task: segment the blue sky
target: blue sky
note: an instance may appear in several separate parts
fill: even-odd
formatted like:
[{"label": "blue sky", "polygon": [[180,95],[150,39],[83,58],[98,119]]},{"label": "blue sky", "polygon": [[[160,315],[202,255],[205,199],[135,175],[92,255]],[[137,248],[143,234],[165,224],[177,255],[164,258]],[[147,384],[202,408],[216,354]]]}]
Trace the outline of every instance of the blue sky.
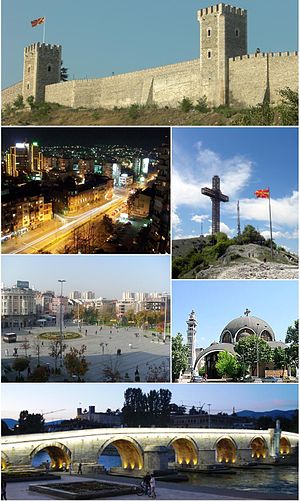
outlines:
[{"label": "blue sky", "polygon": [[272,205],[273,237],[277,243],[296,252],[298,247],[298,132],[296,128],[245,128],[173,128],[173,163],[172,180],[173,238],[191,237],[200,235],[202,221],[204,234],[209,233],[211,228],[211,200],[200,193],[203,186],[211,186],[212,175],[218,174],[221,179],[221,189],[230,199],[229,203],[221,203],[221,230],[231,236],[236,235],[237,217],[236,203],[240,199],[240,208],[241,228],[248,224],[252,224],[256,228],[267,238],[269,237],[269,209],[268,200],[256,198],[254,194],[256,190],[270,187]]},{"label": "blue sky", "polygon": [[[208,411],[207,403],[211,403],[211,413],[223,412],[232,413],[233,406],[238,411],[248,409],[256,411],[265,411],[273,409],[296,409],[298,405],[298,398],[297,385],[280,385],[262,384],[258,386],[251,384],[216,384],[191,386],[182,384],[156,385],[147,384],[143,385],[101,384],[25,384],[20,385],[8,384],[2,385],[2,417],[18,419],[20,411],[25,409],[32,413],[45,413],[45,419],[49,421],[57,419],[75,417],[77,407],[88,408],[89,405],[96,405],[96,411],[104,411],[108,408],[115,409],[123,407],[125,388],[136,386],[142,388],[143,392],[148,392],[152,389],[169,388],[172,393],[172,401],[181,404],[188,406],[205,404],[203,410]],[[48,411],[63,410],[46,415]]]},{"label": "blue sky", "polygon": [[[199,56],[199,27],[196,17],[196,11],[218,2],[207,0],[117,0],[88,0],[84,1],[64,0],[2,0],[2,88],[22,80],[23,48],[28,44],[42,40],[42,25],[32,29],[29,21],[46,15],[46,43],[62,44],[64,65],[69,68],[70,78],[79,78],[104,76],[155,66],[163,65],[196,58]],[[230,4],[248,9],[248,52],[253,53],[258,46],[263,51],[284,51],[297,49],[297,0],[232,0]]]},{"label": "blue sky", "polygon": [[251,315],[263,319],[272,327],[277,341],[284,340],[288,326],[293,325],[298,316],[298,290],[297,281],[237,281],[193,281],[177,280],[172,283],[172,332],[174,336],[180,331],[186,342],[186,321],[190,312],[194,309],[198,323],[197,336],[197,347],[207,347],[214,341],[219,341],[221,332],[230,321],[243,315],[247,307],[251,311]]},{"label": "blue sky", "polygon": [[58,255],[48,256],[29,255],[21,256],[2,256],[2,280],[5,286],[11,286],[18,280],[28,280],[32,286],[41,291],[47,290],[61,291],[57,279],[65,279],[64,290],[67,293],[74,290],[84,291],[91,290],[98,296],[109,298],[120,297],[123,291],[168,292],[170,288],[170,262],[168,256],[92,256],[68,255],[62,256]]}]

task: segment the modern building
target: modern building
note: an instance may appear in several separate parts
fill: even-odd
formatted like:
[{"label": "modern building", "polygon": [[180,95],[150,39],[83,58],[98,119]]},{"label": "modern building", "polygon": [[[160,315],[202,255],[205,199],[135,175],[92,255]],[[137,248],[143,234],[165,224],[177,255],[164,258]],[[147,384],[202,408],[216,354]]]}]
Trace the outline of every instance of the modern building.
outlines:
[{"label": "modern building", "polygon": [[42,171],[43,163],[43,155],[40,151],[38,143],[34,142],[32,144],[23,142],[25,143],[17,143],[13,146],[11,146],[8,153],[6,153],[5,160],[5,173],[9,176],[16,177],[22,174],[27,174]]},{"label": "modern building", "polygon": [[253,420],[247,417],[240,417],[235,414],[231,415],[228,415],[224,413],[214,414],[210,414],[206,412],[201,412],[203,413],[195,414],[171,415],[171,419],[173,427],[184,428],[197,428],[230,429],[244,429],[255,428],[255,423],[254,425]]},{"label": "modern building", "polygon": [[155,186],[155,194],[152,203],[151,211],[149,215],[152,221],[148,238],[148,250],[152,253],[169,253],[170,249],[170,154],[169,147],[165,145],[160,150],[158,173]]},{"label": "modern building", "polygon": [[35,324],[36,316],[36,310],[35,291],[28,287],[20,287],[14,286],[10,288],[3,288],[1,296],[1,324],[2,328],[23,328],[32,326]]},{"label": "modern building", "polygon": [[85,291],[84,293],[83,291],[81,298],[84,300],[91,300],[95,299],[95,293],[92,291]]},{"label": "modern building", "polygon": [[104,204],[111,200],[113,196],[113,182],[110,178],[102,177],[96,181],[93,180],[82,184],[77,185],[72,189],[56,190],[53,199],[54,207],[57,212],[62,212],[69,215],[74,215],[87,210]]},{"label": "modern building", "polygon": [[46,203],[43,195],[33,195],[12,197],[8,194],[2,197],[2,212],[1,216],[2,236],[6,236],[12,233],[16,233],[34,229],[40,225],[51,220],[53,217],[52,203],[48,202]]},{"label": "modern building", "polygon": [[83,298],[82,297],[82,293],[79,291],[72,291],[71,293],[70,291],[69,298],[74,300],[79,299]]}]

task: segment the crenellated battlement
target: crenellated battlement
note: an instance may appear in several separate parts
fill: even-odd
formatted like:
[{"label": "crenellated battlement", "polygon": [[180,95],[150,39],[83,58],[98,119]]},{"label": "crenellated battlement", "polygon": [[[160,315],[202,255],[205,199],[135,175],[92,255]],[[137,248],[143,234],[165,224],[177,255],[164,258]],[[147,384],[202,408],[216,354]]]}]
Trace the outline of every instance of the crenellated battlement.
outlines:
[{"label": "crenellated battlement", "polygon": [[62,46],[61,45],[53,44],[47,44],[38,42],[29,45],[24,48],[24,53],[25,55],[32,52],[37,51],[37,50],[41,52],[47,52],[52,51],[50,52],[56,51],[60,51]]},{"label": "crenellated battlement", "polygon": [[207,15],[214,14],[231,14],[240,16],[247,17],[247,10],[233,6],[232,6],[228,4],[221,3],[201,9],[197,12],[198,17],[198,21],[199,20]]},{"label": "crenellated battlement", "polygon": [[270,52],[266,53],[264,52],[244,55],[231,58],[229,58],[229,62],[239,61],[243,60],[254,59],[263,59],[269,57],[275,58],[276,57],[293,57],[298,56],[298,51],[288,51],[284,52]]}]

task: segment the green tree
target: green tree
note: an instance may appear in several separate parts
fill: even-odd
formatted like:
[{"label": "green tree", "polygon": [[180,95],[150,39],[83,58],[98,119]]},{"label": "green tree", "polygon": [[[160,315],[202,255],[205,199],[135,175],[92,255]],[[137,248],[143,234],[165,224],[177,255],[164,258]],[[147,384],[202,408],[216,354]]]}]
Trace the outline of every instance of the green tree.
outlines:
[{"label": "green tree", "polygon": [[287,333],[285,341],[289,345],[288,350],[288,354],[290,358],[291,362],[291,363],[297,367],[299,366],[299,320],[295,320],[293,326],[289,326],[287,330]]},{"label": "green tree", "polygon": [[16,98],[13,103],[14,107],[18,110],[20,110],[24,109],[25,105],[24,102],[23,97],[20,93]]},{"label": "green tree", "polygon": [[64,82],[68,81],[68,68],[64,67],[63,65],[63,61],[61,61],[60,78],[60,80]]},{"label": "green tree", "polygon": [[263,236],[251,225],[246,225],[241,235],[242,241],[245,244],[253,243],[256,244],[264,244],[265,240]]},{"label": "green tree", "polygon": [[42,414],[33,414],[35,413],[30,414],[26,409],[20,412],[18,423],[15,427],[15,431],[19,434],[28,434],[39,433],[44,432],[44,418]]},{"label": "green tree", "polygon": [[88,370],[89,364],[86,360],[84,354],[87,349],[86,345],[82,345],[80,349],[77,349],[73,347],[70,348],[69,352],[65,355],[64,360],[64,364],[67,371],[72,378],[74,374],[77,377],[77,381],[81,381],[84,376]]},{"label": "green tree", "polygon": [[279,91],[281,98],[281,103],[278,107],[278,109],[281,121],[281,125],[298,125],[298,102],[299,104],[298,92],[294,91],[293,92],[290,88],[286,88]]},{"label": "green tree", "polygon": [[31,382],[47,382],[49,378],[48,371],[46,367],[44,366],[37,366],[28,377],[28,381]]},{"label": "green tree", "polygon": [[30,362],[28,358],[26,357],[18,357],[13,361],[12,368],[16,371],[18,372],[18,377],[20,381],[22,377],[21,375],[21,372],[28,368]]},{"label": "green tree", "polygon": [[187,345],[183,343],[183,336],[179,333],[174,337],[172,337],[172,381],[173,381],[179,378],[181,373],[182,373],[187,369],[188,365],[188,361],[189,349]]},{"label": "green tree", "polygon": [[241,338],[235,346],[235,350],[240,356],[244,364],[250,367],[252,376],[254,374],[257,362],[262,363],[267,363],[272,361],[272,350],[266,341],[256,335],[251,335]]},{"label": "green tree", "polygon": [[218,373],[223,377],[235,378],[237,376],[239,368],[239,363],[237,360],[236,356],[226,351],[222,352],[219,352],[218,357],[216,364],[216,368]]},{"label": "green tree", "polygon": [[26,100],[28,104],[29,105],[31,110],[33,110],[35,107],[35,101],[34,96],[28,96]]},{"label": "green tree", "polygon": [[140,388],[127,388],[124,394],[124,404],[122,410],[123,420],[124,424],[130,427],[136,427],[142,425],[145,420],[145,417],[147,405],[147,399]]},{"label": "green tree", "polygon": [[55,371],[55,375],[57,372],[57,364],[58,360],[63,354],[66,348],[66,344],[61,344],[61,341],[57,338],[53,340],[51,340],[49,347],[50,351],[49,352],[49,356],[54,359]]}]

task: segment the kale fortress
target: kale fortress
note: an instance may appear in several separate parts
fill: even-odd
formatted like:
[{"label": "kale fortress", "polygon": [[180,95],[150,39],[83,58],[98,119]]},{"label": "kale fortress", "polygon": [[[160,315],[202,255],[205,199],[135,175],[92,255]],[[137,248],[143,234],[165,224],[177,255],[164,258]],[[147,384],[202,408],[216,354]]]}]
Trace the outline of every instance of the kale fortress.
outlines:
[{"label": "kale fortress", "polygon": [[103,108],[125,107],[133,104],[177,107],[179,102],[186,96],[194,102],[205,96],[209,104],[214,106],[225,105],[240,107],[254,106],[267,99],[270,103],[277,103],[280,98],[278,91],[287,87],[298,90],[298,52],[287,52],[267,53],[258,51],[254,54],[248,54],[247,45],[247,10],[220,3],[197,11],[197,16],[200,26],[200,57],[194,60],[96,79],[72,80],[65,82],[60,81],[60,72],[62,53],[62,46],[37,43],[31,44],[24,49],[24,58],[23,81],[2,90],[2,105],[11,103],[22,93],[25,102],[28,96],[33,96],[37,102],[50,102],[70,107]]}]

